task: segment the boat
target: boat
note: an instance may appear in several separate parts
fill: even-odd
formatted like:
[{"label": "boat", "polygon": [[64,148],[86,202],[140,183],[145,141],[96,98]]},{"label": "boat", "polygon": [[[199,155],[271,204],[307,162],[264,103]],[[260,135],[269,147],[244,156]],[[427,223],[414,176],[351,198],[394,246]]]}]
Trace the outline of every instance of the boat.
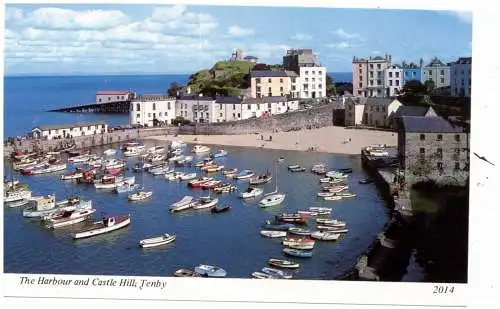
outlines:
[{"label": "boat", "polygon": [[217,186],[222,182],[218,180],[213,179],[215,180],[211,180],[203,183],[199,186],[203,189],[212,189]]},{"label": "boat", "polygon": [[137,184],[130,184],[125,182],[120,185],[116,187],[113,189],[115,193],[123,193],[132,192],[139,189],[141,185]]},{"label": "boat", "polygon": [[267,274],[262,272],[254,272],[250,275],[254,278],[257,279],[279,279],[279,278],[272,275]]},{"label": "boat", "polygon": [[227,176],[228,176],[228,177],[237,173],[238,171],[238,169],[236,168],[226,168],[222,170],[222,175]]},{"label": "boat", "polygon": [[32,191],[30,190],[26,187],[20,187],[22,188],[17,188],[5,190],[4,192],[4,196],[3,201],[6,203],[14,202],[19,201],[30,199],[32,196]]},{"label": "boat", "polygon": [[303,250],[312,250],[314,247],[314,242],[310,243],[308,242],[304,243],[298,242],[291,242],[292,243],[288,243],[287,247],[288,245],[289,248]]},{"label": "boat", "polygon": [[123,154],[125,157],[129,157],[138,156],[143,153],[143,149],[132,148],[132,149],[127,150],[123,152]]},{"label": "boat", "polygon": [[189,174],[185,174],[180,176],[180,180],[192,180],[196,178],[197,176],[197,174],[195,173],[187,173]]},{"label": "boat", "polygon": [[23,216],[32,218],[37,217],[42,217],[47,216],[59,209],[56,206],[55,198],[55,194],[51,195],[43,196],[38,196],[30,198],[30,203],[32,206],[27,208],[23,210]]},{"label": "boat", "polygon": [[330,171],[325,174],[326,177],[339,179],[348,178],[348,175],[341,173],[337,171]]},{"label": "boat", "polygon": [[356,194],[349,192],[338,192],[336,193],[335,194],[335,195],[340,197],[343,198],[349,198],[356,197]]},{"label": "boat", "polygon": [[184,196],[180,201],[173,203],[170,207],[170,211],[173,212],[182,210],[190,208],[194,205],[194,198],[191,196]]},{"label": "boat", "polygon": [[61,180],[73,180],[78,179],[83,177],[83,173],[82,171],[77,169],[78,170],[69,174],[63,175],[61,175]]},{"label": "boat", "polygon": [[193,179],[186,184],[190,187],[194,188],[198,188],[204,183],[213,180],[213,178],[205,177],[200,177]]},{"label": "boat", "polygon": [[344,174],[351,173],[353,172],[353,169],[351,168],[338,168],[337,171]]},{"label": "boat", "polygon": [[213,160],[210,158],[204,158],[204,159],[200,161],[195,163],[194,166],[197,167],[201,167],[213,164]]},{"label": "boat", "polygon": [[188,269],[181,269],[177,270],[172,274],[176,277],[201,277],[201,275],[192,270]]},{"label": "boat", "polygon": [[107,170],[112,169],[117,169],[126,167],[126,166],[125,162],[120,160],[114,159],[108,159],[104,161],[103,161],[102,165],[103,169]]},{"label": "boat", "polygon": [[313,240],[309,238],[300,236],[301,237],[293,236],[294,235],[286,237],[282,240],[282,244],[286,246],[290,245],[291,244],[301,243],[304,244],[308,243],[309,244],[314,244],[314,240]]},{"label": "boat", "polygon": [[150,154],[148,158],[147,159],[148,161],[152,163],[152,162],[156,162],[165,160],[166,157],[165,154]]},{"label": "boat", "polygon": [[327,196],[323,197],[324,200],[329,201],[335,201],[342,200],[342,198],[343,197],[334,195],[332,196]]},{"label": "boat", "polygon": [[76,239],[86,238],[106,233],[123,228],[129,225],[131,221],[130,214],[126,216],[106,216],[100,221],[94,222],[90,227],[73,234],[73,238]]},{"label": "boat", "polygon": [[218,198],[213,198],[209,196],[207,197],[200,197],[199,200],[197,200],[193,206],[193,209],[199,210],[200,209],[205,209],[210,208],[214,206],[218,203]]},{"label": "boat", "polygon": [[369,184],[374,182],[375,181],[371,178],[366,178],[359,180],[359,183],[362,184]]},{"label": "boat", "polygon": [[94,181],[94,187],[97,189],[113,189],[121,185],[124,181],[123,177],[119,176],[105,175],[100,180]]},{"label": "boat", "polygon": [[305,251],[297,249],[289,248],[285,248],[284,247],[283,252],[287,255],[304,258],[308,258],[312,257],[312,251]]},{"label": "boat", "polygon": [[311,171],[316,174],[321,175],[326,174],[328,165],[326,163],[322,163],[320,164],[316,164],[312,166]]},{"label": "boat", "polygon": [[211,155],[213,158],[224,157],[222,156],[227,156],[228,152],[226,150],[222,149],[216,152]]},{"label": "boat", "polygon": [[330,231],[316,231],[312,233],[311,233],[310,237],[315,239],[322,240],[337,240],[340,236],[342,234]]},{"label": "boat", "polygon": [[260,188],[249,186],[246,191],[240,192],[239,197],[242,198],[253,198],[258,196],[262,194],[264,190]]},{"label": "boat", "polygon": [[96,209],[92,208],[82,207],[84,208],[78,208],[74,210],[70,211],[64,211],[57,213],[52,214],[48,217],[46,226],[51,229],[55,229],[72,225],[82,222],[90,218],[92,214],[96,212]]},{"label": "boat", "polygon": [[211,212],[214,213],[221,213],[226,212],[230,210],[231,210],[231,205],[227,204],[223,206],[224,207],[219,208],[216,206],[211,209]]},{"label": "boat", "polygon": [[311,233],[311,231],[307,229],[298,228],[296,227],[291,227],[293,228],[289,228],[288,231],[291,234],[306,236],[309,236]]},{"label": "boat", "polygon": [[339,233],[344,233],[348,232],[348,229],[341,227],[326,226],[320,225],[318,225],[316,226],[317,230],[325,231],[329,231]]},{"label": "boat", "polygon": [[162,166],[162,167],[151,169],[149,172],[155,176],[162,175],[169,173],[174,172],[174,169],[171,168],[167,166]]},{"label": "boat", "polygon": [[336,193],[327,191],[325,192],[318,192],[317,195],[319,197],[331,197],[335,195],[335,194]]},{"label": "boat", "polygon": [[200,145],[195,145],[191,151],[193,153],[203,153],[210,152],[210,148],[208,146]]},{"label": "boat", "polygon": [[[329,192],[338,193],[339,193],[348,189],[349,187],[345,185],[336,185],[338,186],[329,187],[328,190]],[[336,195],[341,195],[339,194],[338,194]]]},{"label": "boat", "polygon": [[84,154],[86,155],[81,155],[68,158],[68,163],[82,163],[90,161],[91,157],[90,154]]},{"label": "boat", "polygon": [[331,209],[328,211],[321,211],[303,210],[298,210],[297,213],[302,214],[309,216],[320,216],[329,215],[331,213]]},{"label": "boat", "polygon": [[306,171],[306,168],[304,167],[299,167],[295,168],[289,169],[290,172],[302,172]]},{"label": "boat", "polygon": [[331,213],[332,211],[332,209],[327,207],[310,207],[309,209],[310,211],[321,212]]},{"label": "boat", "polygon": [[128,195],[128,200],[131,201],[139,201],[148,199],[152,197],[153,193],[152,191],[142,191],[142,190],[135,193]]},{"label": "boat", "polygon": [[195,272],[201,275],[201,276],[210,277],[225,277],[228,273],[223,269],[217,266],[207,265],[206,265],[201,264],[196,267],[195,268]]},{"label": "boat", "polygon": [[290,170],[293,169],[300,168],[300,165],[291,165],[287,167],[289,171]]},{"label": "boat", "polygon": [[273,238],[277,238],[284,237],[288,234],[287,233],[286,231],[272,230],[261,230],[260,233],[263,236]]},{"label": "boat", "polygon": [[103,154],[107,156],[111,156],[115,155],[117,151],[115,150],[117,149],[108,149],[104,151]]},{"label": "boat", "polygon": [[166,173],[164,174],[164,178],[169,181],[176,181],[181,179],[181,175],[182,176],[186,174],[182,172],[169,172],[171,173]]},{"label": "boat", "polygon": [[131,141],[133,142],[128,142],[123,145],[122,150],[126,151],[129,150],[143,150],[145,149],[145,145],[143,143],[136,141]]},{"label": "boat", "polygon": [[174,163],[185,159],[185,156],[181,154],[177,154],[179,155],[175,155],[169,158],[168,157],[168,161],[171,163]]},{"label": "boat", "polygon": [[290,228],[294,227],[294,225],[289,223],[281,223],[275,222],[273,223],[269,220],[268,219],[266,223],[262,225],[263,228],[267,230],[288,231]]},{"label": "boat", "polygon": [[216,193],[228,193],[236,190],[237,189],[236,186],[235,186],[230,183],[223,183],[225,184],[221,184],[214,188],[213,191]]},{"label": "boat", "polygon": [[300,267],[300,264],[292,261],[279,259],[272,258],[268,260],[268,264],[275,267],[282,268],[292,269],[296,269]]},{"label": "boat", "polygon": [[232,178],[241,180],[250,178],[254,176],[255,175],[253,171],[246,169],[248,170],[244,170],[233,176],[235,177]]},{"label": "boat", "polygon": [[[184,151],[180,148],[175,148],[177,149],[173,149],[170,151],[170,155],[171,154],[177,157],[183,157],[185,157],[180,155],[182,155]],[[184,158],[180,158],[182,159]]]},{"label": "boat", "polygon": [[47,163],[42,166],[41,167],[27,170],[22,169],[20,174],[34,175],[50,173],[57,172],[64,170],[68,167],[66,163],[57,162],[59,163],[49,164]]},{"label": "boat", "polygon": [[23,200],[19,200],[12,202],[5,202],[5,206],[6,205],[11,208],[19,207],[27,205],[30,201],[29,199],[21,199]]},{"label": "boat", "polygon": [[171,141],[170,146],[172,149],[176,149],[185,147],[187,146],[185,142],[181,141]]},{"label": "boat", "polygon": [[255,177],[250,178],[249,183],[249,184],[253,185],[257,185],[267,183],[272,179],[272,177],[270,173],[266,173]]},{"label": "boat", "polygon": [[140,247],[145,248],[155,247],[164,245],[172,242],[176,240],[176,235],[164,234],[163,235],[155,237],[144,239],[139,242]]},{"label": "boat", "polygon": [[147,153],[154,154],[162,154],[166,152],[166,148],[163,146],[152,146],[154,147],[150,147],[147,151]]},{"label": "boat", "polygon": [[205,172],[210,173],[218,172],[219,171],[223,169],[225,167],[221,165],[222,166],[217,166],[207,167],[209,168],[205,169]]},{"label": "boat", "polygon": [[283,157],[279,157],[278,160],[278,162],[282,162],[286,159]]},{"label": "boat", "polygon": [[319,224],[327,226],[341,227],[345,227],[346,226],[346,222],[341,220],[333,219],[324,219],[318,218],[317,220],[316,218],[316,223]]},{"label": "boat", "polygon": [[268,267],[264,267],[262,270],[262,272],[267,274],[273,276],[284,279],[291,279],[292,277],[292,275],[288,273],[281,270],[276,269]]},{"label": "boat", "polygon": [[275,206],[281,204],[285,199],[286,195],[283,193],[279,193],[278,190],[278,176],[277,171],[278,173],[277,164],[275,168],[276,180],[275,187],[275,191],[266,194],[263,199],[259,202],[259,206],[262,208]]}]

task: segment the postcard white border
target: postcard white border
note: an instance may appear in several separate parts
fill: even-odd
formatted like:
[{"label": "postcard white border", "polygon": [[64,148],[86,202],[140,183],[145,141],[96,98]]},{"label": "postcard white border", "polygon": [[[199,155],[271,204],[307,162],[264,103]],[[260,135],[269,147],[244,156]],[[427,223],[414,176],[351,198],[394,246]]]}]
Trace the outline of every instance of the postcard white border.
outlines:
[{"label": "postcard white border", "polygon": [[[375,8],[451,10],[474,10],[473,39],[473,88],[471,148],[471,189],[469,247],[469,283],[465,285],[454,285],[461,293],[449,298],[440,296],[437,300],[429,290],[433,284],[417,283],[401,283],[326,281],[309,281],[273,282],[265,280],[225,279],[200,279],[195,282],[187,278],[159,278],[168,282],[169,289],[168,296],[178,300],[184,296],[191,300],[215,298],[220,301],[237,296],[252,302],[300,295],[300,302],[313,298],[313,303],[317,303],[320,298],[332,303],[342,303],[341,300],[367,304],[384,303],[416,304],[417,302],[430,305],[447,304],[454,305],[468,303],[475,299],[474,304],[483,304],[498,297],[494,293],[494,280],[495,276],[490,267],[496,267],[496,255],[487,253],[488,247],[497,243],[496,236],[488,231],[497,221],[498,206],[491,202],[498,200],[490,188],[495,185],[498,177],[495,173],[495,169],[472,157],[473,151],[485,156],[494,162],[500,164],[496,143],[487,142],[488,134],[498,118],[498,106],[496,97],[493,93],[497,88],[500,49],[496,39],[498,35],[494,29],[499,29],[496,3],[492,1],[438,1],[434,0],[389,1],[355,0],[339,2],[314,0],[304,1],[269,1],[262,0],[246,1],[213,0],[209,2],[181,0],[177,1],[148,1],[148,3],[172,3],[222,5],[289,6],[364,8]],[[109,297],[118,293],[116,289],[102,288],[67,289],[60,287],[46,289],[39,287],[22,287],[19,283],[19,274],[2,274],[2,295],[10,295],[51,296],[56,294],[74,297]],[[134,298],[151,299],[161,297],[164,293],[138,292],[127,291],[126,294]],[[3,305],[15,303],[35,304],[48,303],[43,299],[2,299]],[[124,1],[60,1],[60,3],[123,3]],[[22,3],[45,3],[42,1],[8,1],[7,4]],[[52,305],[74,303],[66,300],[51,301]],[[207,295],[205,291],[222,290],[216,294]],[[99,304],[99,301],[90,300],[84,304]],[[3,83],[0,89],[3,104]],[[207,307],[216,307],[209,303],[203,303]],[[287,304],[281,305],[275,304],[279,307],[292,306]],[[467,291],[473,293],[475,297],[467,295]],[[151,302],[151,305],[166,305]],[[214,280],[218,283],[214,290]],[[74,278],[79,276],[68,276]]]}]

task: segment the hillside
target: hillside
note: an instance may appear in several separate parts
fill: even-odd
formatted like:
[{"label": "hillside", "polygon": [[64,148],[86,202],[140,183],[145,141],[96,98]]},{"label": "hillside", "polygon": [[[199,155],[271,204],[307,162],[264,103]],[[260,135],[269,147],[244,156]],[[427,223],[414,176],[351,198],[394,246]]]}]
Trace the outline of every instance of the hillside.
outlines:
[{"label": "hillside", "polygon": [[195,93],[202,93],[205,95],[213,95],[217,94],[222,95],[232,95],[236,96],[240,95],[242,91],[250,86],[249,72],[256,64],[243,61],[227,62],[229,61],[219,61],[210,69],[204,69],[190,76],[188,84],[191,88],[191,91]]}]

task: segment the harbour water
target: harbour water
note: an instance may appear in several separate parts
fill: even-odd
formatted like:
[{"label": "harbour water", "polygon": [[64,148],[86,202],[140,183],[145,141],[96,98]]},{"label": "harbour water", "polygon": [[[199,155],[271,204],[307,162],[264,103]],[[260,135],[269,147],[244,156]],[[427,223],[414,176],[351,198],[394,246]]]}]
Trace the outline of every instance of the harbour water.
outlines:
[{"label": "harbour water", "polygon": [[[97,211],[94,216],[95,221],[103,214],[116,215],[131,214],[131,223],[129,227],[103,235],[74,241],[69,233],[79,226],[64,230],[50,231],[41,226],[39,222],[23,218],[21,209],[4,207],[4,272],[9,273],[43,273],[64,274],[170,276],[178,268],[193,268],[199,264],[217,265],[225,269],[229,278],[249,278],[251,273],[264,268],[269,258],[289,259],[297,261],[302,265],[295,276],[301,279],[333,279],[354,265],[358,256],[366,250],[388,219],[386,206],[374,185],[362,185],[357,182],[366,176],[362,169],[359,156],[348,156],[288,151],[267,150],[226,147],[228,157],[217,158],[221,165],[243,169],[252,169],[257,173],[274,172],[274,163],[279,156],[286,158],[278,167],[278,180],[279,190],[287,194],[284,204],[264,209],[256,205],[260,199],[242,201],[235,193],[219,195],[219,205],[230,204],[233,208],[227,213],[213,214],[208,211],[190,211],[172,215],[168,210],[169,205],[187,195],[196,197],[209,195],[207,191],[188,188],[185,182],[169,182],[162,176],[127,171],[126,175],[135,175],[137,183],[154,192],[152,199],[134,203],[128,202],[126,195],[97,190],[91,185],[67,183],[60,181],[60,174],[32,176],[17,176],[21,182],[28,183],[35,195],[55,193],[58,201],[70,194],[83,195],[85,199],[91,199]],[[290,213],[312,206],[324,206],[333,208],[331,217],[346,220],[349,231],[336,242],[324,242],[318,241],[313,251],[313,257],[308,259],[292,258],[283,255],[280,240],[260,236],[261,225],[267,220],[282,212]],[[317,175],[310,173],[310,167],[317,162],[326,162],[332,168],[352,167],[353,173],[348,177],[349,191],[357,194],[355,198],[329,202],[315,196],[320,187]],[[137,243],[142,239],[165,233],[178,235],[175,242],[166,246],[150,249],[141,249]],[[287,165],[299,164],[307,168],[306,172],[292,173],[287,170]],[[267,193],[274,190],[276,177],[263,187]],[[236,181],[238,188],[243,191],[249,184],[245,181]],[[219,174],[213,174],[215,178],[233,182]],[[132,167],[136,160],[130,159],[127,166]],[[92,153],[102,153],[103,149],[95,148]],[[196,169],[185,167],[176,170],[185,171]],[[314,218],[308,227],[314,230]],[[5,175],[11,175],[6,164]],[[148,141],[148,147],[157,144]],[[212,147],[213,152],[219,148]]]}]

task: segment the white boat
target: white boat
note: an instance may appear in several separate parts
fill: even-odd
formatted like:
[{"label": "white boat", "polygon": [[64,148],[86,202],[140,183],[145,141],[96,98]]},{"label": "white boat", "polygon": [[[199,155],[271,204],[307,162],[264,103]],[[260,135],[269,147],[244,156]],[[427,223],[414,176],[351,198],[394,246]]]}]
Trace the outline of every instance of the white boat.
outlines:
[{"label": "white boat", "polygon": [[291,279],[292,277],[292,275],[288,273],[281,270],[276,269],[268,267],[264,267],[262,270],[262,272],[263,272],[272,276],[273,276],[284,279]]},{"label": "white boat", "polygon": [[153,154],[148,160],[149,162],[153,162],[162,161],[166,158],[165,154]]},{"label": "white boat", "polygon": [[156,237],[140,240],[139,244],[142,248],[146,248],[155,247],[167,244],[172,242],[176,240],[176,235],[164,234],[164,235]]},{"label": "white boat", "polygon": [[256,187],[248,187],[246,191],[240,192],[239,197],[242,198],[253,198],[258,196],[262,194],[264,190],[260,188]]},{"label": "white boat", "polygon": [[289,248],[301,250],[312,250],[314,247],[314,242],[308,242],[304,243],[296,242],[290,242],[292,243],[288,243],[287,245]]},{"label": "white boat", "polygon": [[84,229],[72,235],[74,239],[78,239],[90,237],[95,236],[106,233],[125,227],[129,225],[131,221],[130,219],[130,215],[127,216],[105,217],[100,221],[93,223],[91,227]]},{"label": "white boat", "polygon": [[208,146],[200,145],[195,145],[191,151],[191,152],[196,153],[201,153],[210,152],[210,148]]},{"label": "white boat", "polygon": [[111,156],[115,155],[117,151],[114,149],[108,149],[104,151],[103,154],[107,156]]},{"label": "white boat", "polygon": [[326,231],[328,231],[338,233],[344,233],[348,232],[348,230],[347,228],[327,226],[321,225],[317,225],[317,230]]},{"label": "white boat", "polygon": [[288,166],[288,168],[289,170],[294,169],[300,168],[300,165],[292,165]]},{"label": "white boat", "polygon": [[330,178],[339,179],[348,178],[348,175],[337,171],[330,171],[326,173],[325,176]]},{"label": "white boat", "polygon": [[275,191],[272,192],[265,195],[263,199],[259,202],[259,206],[262,208],[267,207],[269,207],[281,204],[285,199],[286,195],[283,193],[279,193],[278,190],[278,183],[277,164],[275,170],[276,178],[276,184]]},{"label": "white boat", "polygon": [[240,179],[238,180],[247,179],[253,177],[255,175],[253,171],[248,169],[240,172],[233,177],[235,179]]},{"label": "white boat", "polygon": [[342,197],[334,195],[332,196],[326,196],[322,199],[329,201],[335,201],[342,200]]},{"label": "white boat", "polygon": [[183,154],[184,151],[180,148],[176,148],[176,149],[171,150],[170,153],[176,155],[174,156],[179,156]]},{"label": "white boat", "polygon": [[20,189],[8,190],[4,191],[4,202],[8,203],[13,202],[19,201],[31,198],[32,194],[31,190],[25,189],[27,188],[24,188]]},{"label": "white boat", "polygon": [[66,163],[61,163],[59,164],[47,164],[42,167],[34,169],[31,170],[29,174],[33,175],[50,173],[57,172],[61,171],[66,169],[67,165]]},{"label": "white boat", "polygon": [[225,277],[228,273],[223,269],[219,267],[215,266],[207,265],[200,265],[194,268],[195,272],[203,276],[210,277]]},{"label": "white boat", "polygon": [[173,181],[180,180],[181,176],[185,175],[185,173],[181,172],[172,172],[170,173],[166,173],[164,177],[165,177],[166,180]]},{"label": "white boat", "polygon": [[286,237],[287,233],[286,231],[268,230],[261,230],[261,235],[266,237],[275,238]]},{"label": "white boat", "polygon": [[185,156],[181,154],[168,158],[170,159],[167,160],[171,163],[176,162],[180,160],[184,160],[185,158]]},{"label": "white boat", "polygon": [[218,203],[218,198],[213,198],[209,196],[207,197],[200,197],[200,199],[194,203],[196,204],[193,205],[193,209],[197,209],[197,210],[201,209],[205,209],[210,208],[214,206]]},{"label": "white boat", "polygon": [[327,191],[328,192],[318,192],[317,195],[319,197],[330,197],[335,195],[335,193]]},{"label": "white boat", "polygon": [[172,141],[170,145],[170,146],[172,149],[176,149],[186,147],[186,143],[182,141]]},{"label": "white boat", "polygon": [[277,267],[291,269],[296,269],[300,267],[300,264],[293,261],[278,259],[272,258],[268,260],[268,264],[272,266]]},{"label": "white boat", "polygon": [[127,149],[124,153],[123,151],[123,155],[127,157],[138,156],[141,154],[142,154],[143,150],[141,149],[142,150],[134,148],[133,148],[128,150]]},{"label": "white boat", "polygon": [[154,154],[162,154],[166,152],[166,148],[163,146],[154,146],[150,148],[146,151],[149,153]]},{"label": "white boat", "polygon": [[96,181],[94,181],[94,187],[97,189],[113,189],[123,184],[123,180],[124,180],[122,176],[105,176],[101,179]]},{"label": "white boat", "polygon": [[68,158],[68,163],[82,163],[90,161],[91,157],[90,155],[86,154],[84,155],[82,155]]},{"label": "white boat", "polygon": [[344,227],[346,226],[346,222],[341,220],[333,219],[324,219],[318,218],[317,220],[316,218],[316,223],[319,224],[327,226],[340,227]]},{"label": "white boat", "polygon": [[124,144],[122,148],[123,150],[138,149],[145,149],[145,145],[143,143],[135,141],[131,141],[133,142],[128,142]]},{"label": "white boat", "polygon": [[131,201],[139,201],[147,199],[152,197],[153,193],[152,191],[138,191],[138,192],[128,195],[128,200]]},{"label": "white boat", "polygon": [[227,156],[228,152],[226,150],[222,149],[218,151],[217,152],[212,154],[213,157],[215,158],[220,157]]},{"label": "white boat", "polygon": [[338,233],[329,231],[316,231],[312,233],[311,233],[310,237],[315,239],[322,240],[337,240],[340,236],[342,234]]},{"label": "white boat", "polygon": [[31,197],[30,202],[31,206],[23,210],[23,217],[35,218],[39,217],[43,217],[49,215],[58,210],[55,199],[55,195],[49,195],[45,196],[41,196]]},{"label": "white boat", "polygon": [[195,173],[187,173],[189,174],[185,174],[181,176],[180,175],[180,180],[191,180],[196,178],[197,176],[197,174]]},{"label": "white boat", "polygon": [[344,198],[349,198],[356,197],[356,194],[349,192],[339,192],[337,193],[336,194],[336,195],[341,197]]},{"label": "white boat", "polygon": [[331,213],[332,211],[332,209],[327,207],[310,207],[309,210],[311,211],[318,212],[322,212]]},{"label": "white boat", "polygon": [[78,179],[83,177],[83,173],[81,172],[73,172],[73,173],[65,175],[61,175],[61,180],[71,180]]},{"label": "white boat", "polygon": [[194,157],[192,156],[185,156],[184,160],[185,160],[186,163],[188,163],[192,162]]},{"label": "white boat", "polygon": [[110,159],[103,161],[102,165],[104,169],[113,169],[125,167],[125,162],[115,159]]},{"label": "white boat", "polygon": [[83,208],[78,208],[72,211],[64,211],[50,215],[46,226],[49,228],[54,229],[76,224],[84,221],[90,218],[91,215],[96,212],[96,209],[90,208],[91,209]]},{"label": "white boat", "polygon": [[251,274],[253,278],[258,279],[278,279],[280,278],[261,272],[254,272]]},{"label": "white boat", "polygon": [[139,189],[141,185],[137,184],[130,184],[126,182],[123,182],[122,184],[114,188],[114,192],[117,193],[125,193],[134,191]]},{"label": "white boat", "polygon": [[184,196],[181,200],[175,203],[174,203],[170,206],[170,210],[171,212],[175,212],[191,208],[192,207],[193,207],[196,202],[192,196]]},{"label": "white boat", "polygon": [[12,202],[6,202],[6,205],[11,208],[19,207],[27,205],[30,201],[29,199],[21,199],[23,200],[19,200]]},{"label": "white boat", "polygon": [[[335,193],[339,193],[348,189],[348,186],[344,186],[340,185],[342,186],[335,186],[328,189],[329,191],[330,192]],[[339,196],[341,195],[339,194],[338,194]]]},{"label": "white boat", "polygon": [[150,173],[154,175],[163,175],[169,173],[174,172],[174,169],[171,168],[167,166],[163,166],[165,167],[155,168],[151,170],[150,169]]}]

